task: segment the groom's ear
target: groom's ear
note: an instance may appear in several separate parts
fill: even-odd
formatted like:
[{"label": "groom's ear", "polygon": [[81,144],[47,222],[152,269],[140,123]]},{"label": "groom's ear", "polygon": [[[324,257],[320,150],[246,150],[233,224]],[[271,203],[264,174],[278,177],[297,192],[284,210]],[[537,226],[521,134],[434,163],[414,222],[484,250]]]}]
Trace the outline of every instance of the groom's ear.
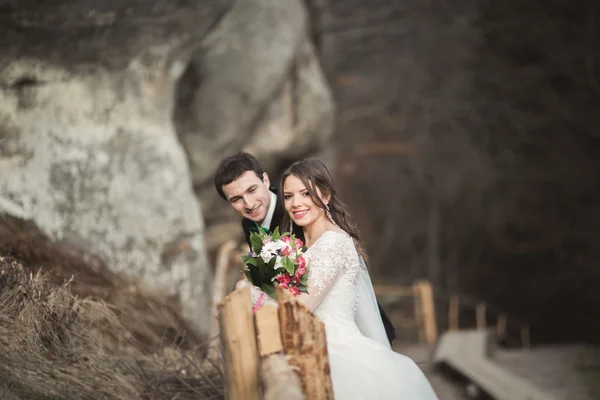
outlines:
[{"label": "groom's ear", "polygon": [[268,174],[265,172],[264,171],[262,179],[264,183],[267,187],[270,187],[270,182]]}]

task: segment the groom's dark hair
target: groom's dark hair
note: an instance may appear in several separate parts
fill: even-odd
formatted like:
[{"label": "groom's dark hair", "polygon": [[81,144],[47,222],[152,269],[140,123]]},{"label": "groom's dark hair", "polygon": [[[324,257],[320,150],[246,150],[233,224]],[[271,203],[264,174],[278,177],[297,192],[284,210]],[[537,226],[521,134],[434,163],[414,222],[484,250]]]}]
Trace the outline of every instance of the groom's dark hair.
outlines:
[{"label": "groom's dark hair", "polygon": [[220,163],[216,171],[214,181],[216,190],[223,199],[227,200],[222,188],[225,185],[229,184],[239,178],[244,173],[247,171],[254,171],[262,181],[264,172],[258,160],[252,155],[246,152],[240,152],[238,153],[224,158]]}]

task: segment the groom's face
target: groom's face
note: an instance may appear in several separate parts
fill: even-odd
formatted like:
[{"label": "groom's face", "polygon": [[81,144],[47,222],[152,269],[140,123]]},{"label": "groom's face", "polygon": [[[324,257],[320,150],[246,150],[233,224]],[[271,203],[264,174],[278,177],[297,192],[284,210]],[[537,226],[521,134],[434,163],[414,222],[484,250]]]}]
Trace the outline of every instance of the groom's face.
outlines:
[{"label": "groom's face", "polygon": [[266,173],[263,174],[262,179],[253,171],[246,171],[235,180],[229,184],[221,186],[228,202],[236,212],[240,216],[251,220],[257,223],[261,223],[265,218],[270,206],[271,197],[269,189],[269,179]]}]

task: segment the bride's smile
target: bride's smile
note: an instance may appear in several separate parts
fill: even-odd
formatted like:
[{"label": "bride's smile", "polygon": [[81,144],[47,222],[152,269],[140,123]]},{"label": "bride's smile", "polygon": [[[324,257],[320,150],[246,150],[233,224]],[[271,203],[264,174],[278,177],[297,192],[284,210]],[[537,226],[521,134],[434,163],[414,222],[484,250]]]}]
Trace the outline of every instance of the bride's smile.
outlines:
[{"label": "bride's smile", "polygon": [[298,211],[294,211],[292,212],[295,219],[297,220],[302,218],[308,214],[309,210],[300,210]]}]

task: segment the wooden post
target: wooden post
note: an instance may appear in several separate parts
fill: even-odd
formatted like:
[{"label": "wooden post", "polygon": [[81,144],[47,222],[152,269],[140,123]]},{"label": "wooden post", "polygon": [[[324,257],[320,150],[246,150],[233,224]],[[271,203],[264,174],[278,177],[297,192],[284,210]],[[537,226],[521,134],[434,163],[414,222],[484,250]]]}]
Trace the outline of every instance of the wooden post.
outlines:
[{"label": "wooden post", "polygon": [[282,354],[283,348],[280,331],[278,312],[277,308],[272,306],[263,306],[258,309],[255,315],[258,349],[261,360],[260,374],[264,390],[263,400],[277,400],[281,399],[292,400],[304,400],[304,396],[300,380],[297,374],[287,362],[284,355]]},{"label": "wooden post", "polygon": [[449,330],[451,331],[460,329],[459,323],[459,319],[460,307],[459,297],[455,295],[451,297],[449,305]]},{"label": "wooden post", "polygon": [[498,316],[497,323],[497,336],[502,337],[506,335],[507,323],[507,317],[505,314],[501,314]]},{"label": "wooden post", "polygon": [[419,283],[415,282],[412,287],[413,295],[413,300],[415,320],[418,327],[418,337],[419,343],[425,343],[426,339],[425,337],[425,333],[423,317],[423,310],[421,298],[420,288]]},{"label": "wooden post", "polygon": [[427,344],[431,345],[435,343],[437,339],[437,330],[435,314],[435,309],[432,285],[427,281],[417,281],[418,293],[422,310],[425,340]]},{"label": "wooden post", "polygon": [[250,295],[250,289],[248,285],[231,293],[220,306],[220,323],[225,375],[225,383],[226,399],[231,400],[256,400],[260,399],[258,372],[259,362]]},{"label": "wooden post", "polygon": [[325,328],[322,322],[294,299],[287,292],[277,286],[276,291],[283,348],[289,364],[296,368],[300,377],[303,391],[307,399],[313,400],[332,400],[334,395],[331,381],[326,339]]},{"label": "wooden post", "polygon": [[272,306],[264,306],[258,308],[255,315],[257,339],[259,355],[262,357],[283,351],[279,322],[278,311],[276,307]]},{"label": "wooden post", "polygon": [[264,358],[261,362],[261,375],[264,391],[263,400],[304,400],[307,398],[304,395],[299,377],[287,362],[285,354],[275,353]]},{"label": "wooden post", "polygon": [[[218,317],[219,313],[218,306],[225,296],[228,290],[227,285],[227,278],[229,270],[229,260],[231,253],[235,248],[237,242],[230,240],[221,246],[219,249],[216,262],[216,271],[214,279],[212,305],[213,308],[212,319],[210,327],[210,337],[213,338],[219,334],[219,324]],[[210,346],[208,353],[208,357],[213,360],[219,357],[218,342],[214,341]]]},{"label": "wooden post", "polygon": [[525,325],[521,327],[521,338],[522,348],[525,349],[530,349],[530,330],[529,325]]},{"label": "wooden post", "polygon": [[487,324],[486,317],[486,304],[481,302],[476,305],[476,319],[477,329],[486,329]]}]

